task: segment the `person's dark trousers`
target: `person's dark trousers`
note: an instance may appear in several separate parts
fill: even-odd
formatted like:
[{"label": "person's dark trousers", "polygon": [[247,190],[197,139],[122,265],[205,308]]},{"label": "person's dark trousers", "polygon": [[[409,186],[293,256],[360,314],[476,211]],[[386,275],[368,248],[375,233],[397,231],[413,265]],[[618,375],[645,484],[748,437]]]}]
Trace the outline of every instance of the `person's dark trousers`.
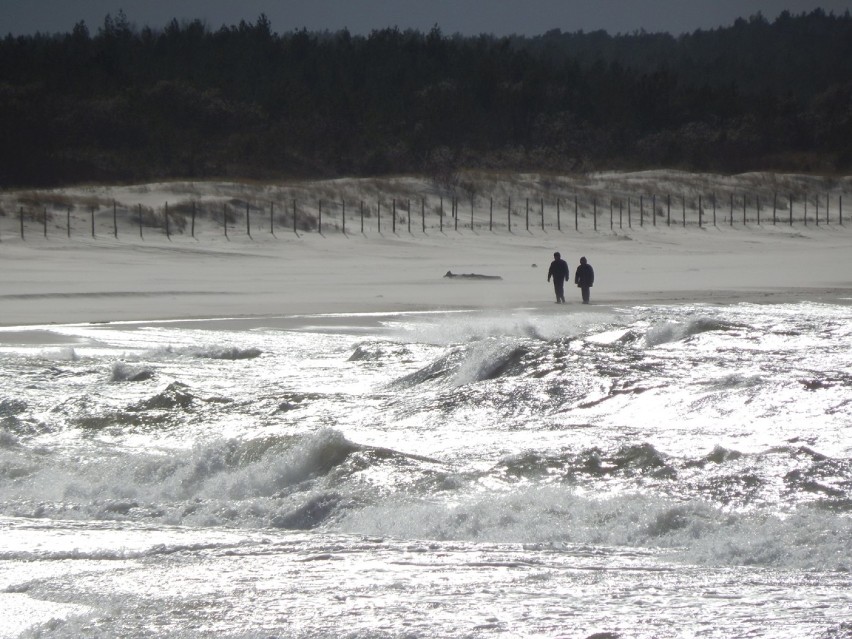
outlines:
[{"label": "person's dark trousers", "polygon": [[564,293],[564,281],[554,277],[554,288],[557,302],[565,302]]},{"label": "person's dark trousers", "polygon": [[588,287],[581,287],[582,298],[583,302],[584,303],[588,304],[589,303],[590,295],[590,288]]}]

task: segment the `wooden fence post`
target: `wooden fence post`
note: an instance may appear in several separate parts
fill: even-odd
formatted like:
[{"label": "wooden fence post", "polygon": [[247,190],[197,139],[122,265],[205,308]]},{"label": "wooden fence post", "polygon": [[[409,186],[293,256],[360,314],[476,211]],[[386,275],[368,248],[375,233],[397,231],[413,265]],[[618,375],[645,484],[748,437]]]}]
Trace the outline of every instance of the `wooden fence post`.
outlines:
[{"label": "wooden fence post", "polygon": [[489,200],[489,232],[493,232],[493,195]]},{"label": "wooden fence post", "polygon": [[561,232],[561,207],[560,198],[557,198],[557,230]]},{"label": "wooden fence post", "polygon": [[619,202],[619,228],[622,229],[623,227],[623,201],[620,197]]},{"label": "wooden fence post", "polygon": [[815,196],[815,220],[816,226],[819,226],[819,195]]},{"label": "wooden fence post", "polygon": [[395,235],[396,233],[396,216],[397,218],[396,209],[396,201],[394,197],[392,200],[392,231]]},{"label": "wooden fence post", "polygon": [[746,226],[747,224],[747,216],[746,218],[747,210],[747,196],[744,192],[743,199],[743,225]]},{"label": "wooden fence post", "polygon": [[686,213],[685,200],[685,196],[686,195],[682,196],[682,223],[684,229],[686,226]]},{"label": "wooden fence post", "polygon": [[362,199],[360,202],[360,227],[361,233],[363,236],[364,232],[364,203]]},{"label": "wooden fence post", "polygon": [[24,219],[23,207],[19,207],[19,212],[20,234],[22,240],[26,239],[25,238]]},{"label": "wooden fence post", "polygon": [[698,223],[699,229],[703,228],[703,196],[699,194],[698,207]]},{"label": "wooden fence post", "polygon": [[411,200],[407,198],[407,225],[408,233],[411,234]]},{"label": "wooden fence post", "polygon": [[596,232],[597,230],[597,215],[596,198],[593,198],[593,227]]},{"label": "wooden fence post", "polygon": [[526,231],[529,231],[529,198],[526,198]]},{"label": "wooden fence post", "polygon": [[671,198],[670,194],[667,194],[667,224],[670,228],[671,224]]},{"label": "wooden fence post", "polygon": [[195,239],[195,231],[196,211],[196,207],[194,199],[192,202],[191,219],[191,237]]},{"label": "wooden fence post", "polygon": [[[114,236],[117,240],[118,237],[117,222],[117,207],[116,202],[117,201],[113,200],[113,212],[114,232]],[[45,227],[45,237],[46,235],[46,225]]]},{"label": "wooden fence post", "polygon": [[440,232],[443,232],[443,221],[444,217],[443,200],[443,196],[440,197],[439,210],[439,228]]},{"label": "wooden fence post", "polygon": [[730,198],[730,211],[729,222],[731,227],[733,226],[734,204],[734,197],[733,193],[731,193]]},{"label": "wooden fence post", "polygon": [[[71,207],[69,206],[66,213],[66,224],[67,236],[70,240],[71,234],[71,226],[70,221]],[[141,210],[140,211],[140,238],[141,236]],[[141,209],[141,203],[139,208]]]},{"label": "wooden fence post", "polygon": [[95,208],[96,207],[92,206],[91,211],[91,232],[92,238],[96,238],[95,225]]},{"label": "wooden fence post", "polygon": [[643,195],[640,195],[640,227],[644,227],[644,202]]},{"label": "wooden fence post", "polygon": [[652,217],[652,226],[656,227],[656,196],[654,193],[652,196],[652,209],[651,213]]},{"label": "wooden fence post", "polygon": [[274,202],[270,202],[270,234],[274,236]]},{"label": "wooden fence post", "polygon": [[425,197],[421,197],[421,219],[422,231],[425,235],[426,230],[425,215]]},{"label": "wooden fence post", "polygon": [[165,230],[167,238],[170,239],[169,215],[168,203],[167,201],[165,204],[164,218],[165,224]]},{"label": "wooden fence post", "polygon": [[380,235],[381,233],[381,202],[380,198],[377,198],[377,231]]},{"label": "wooden fence post", "polygon": [[614,220],[613,205],[613,201],[610,197],[610,229],[613,230],[614,228]]},{"label": "wooden fence post", "polygon": [[760,198],[759,194],[757,195],[756,196],[756,221],[758,226],[760,226],[760,214],[761,210],[760,205]]},{"label": "wooden fence post", "polygon": [[578,225],[578,197],[579,196],[575,195],[575,231],[578,231],[579,226]]},{"label": "wooden fence post", "polygon": [[716,196],[715,191],[712,195],[713,203],[713,223],[714,229],[717,225],[716,204]]},{"label": "wooden fence post", "polygon": [[541,198],[540,201],[540,211],[541,225],[541,229],[543,232],[545,228],[544,217],[544,205],[543,198]]},{"label": "wooden fence post", "polygon": [[510,233],[511,233],[511,198],[508,198],[507,209],[507,228]]},{"label": "wooden fence post", "polygon": [[293,231],[295,235],[298,235],[297,226],[297,203],[295,197],[293,200]]},{"label": "wooden fence post", "polygon": [[792,228],[793,224],[793,197],[791,192],[789,195],[789,224]]},{"label": "wooden fence post", "polygon": [[454,230],[458,232],[458,221],[459,217],[458,210],[458,198],[454,195],[452,199],[452,213],[454,220]]},{"label": "wooden fence post", "polygon": [[470,207],[470,227],[472,231],[474,228],[474,197],[472,194],[471,198]]},{"label": "wooden fence post", "polygon": [[223,202],[223,226],[224,234],[225,238],[228,238],[228,234],[227,203]]},{"label": "wooden fence post", "polygon": [[632,230],[632,208],[631,199],[629,195],[627,201],[628,224],[628,228]]},{"label": "wooden fence post", "polygon": [[47,210],[45,206],[43,209],[43,227],[44,237],[46,240],[47,236]]},{"label": "wooden fence post", "polygon": [[317,231],[321,236],[322,234],[322,199],[318,199],[318,227]]},{"label": "wooden fence post", "polygon": [[342,217],[341,215],[342,223],[342,232],[345,236],[346,232],[346,210],[345,199],[341,201],[342,209]]},{"label": "wooden fence post", "polygon": [[777,191],[773,193],[773,225],[774,227],[777,223]]},{"label": "wooden fence post", "polygon": [[[143,225],[142,206],[140,202],[138,205],[138,209],[139,229],[140,239],[143,239]],[[69,226],[69,238],[70,236],[70,224]]]},{"label": "wooden fence post", "polygon": [[803,225],[807,227],[807,203],[808,205],[807,195],[804,196],[803,213]]}]

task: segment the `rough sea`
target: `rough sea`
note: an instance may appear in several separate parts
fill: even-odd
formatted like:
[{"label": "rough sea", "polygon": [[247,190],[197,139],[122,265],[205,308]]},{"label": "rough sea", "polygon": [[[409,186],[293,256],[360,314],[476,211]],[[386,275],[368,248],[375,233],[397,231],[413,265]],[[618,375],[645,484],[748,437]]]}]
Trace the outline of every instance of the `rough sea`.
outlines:
[{"label": "rough sea", "polygon": [[589,638],[756,637],[837,639],[852,637],[852,305],[802,303],[786,305],[569,306],[498,313],[462,312],[10,327],[0,329],[0,637],[426,638],[531,637]]}]

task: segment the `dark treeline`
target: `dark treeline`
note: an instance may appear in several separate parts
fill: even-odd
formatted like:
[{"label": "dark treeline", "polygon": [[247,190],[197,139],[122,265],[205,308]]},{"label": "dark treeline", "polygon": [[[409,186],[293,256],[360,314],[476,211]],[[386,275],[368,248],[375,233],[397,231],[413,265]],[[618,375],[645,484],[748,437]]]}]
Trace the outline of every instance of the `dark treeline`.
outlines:
[{"label": "dark treeline", "polygon": [[460,166],[520,170],[672,167],[729,172],[748,170],[846,171],[852,164],[852,18],[817,12],[799,15],[783,14],[771,23],[759,15],[727,27],[675,37],[663,34],[549,33],[531,38],[466,37],[388,29],[357,37],[347,32],[274,32],[266,17],[213,31],[200,21],[172,23],[162,29],[136,28],[121,14],[106,19],[93,35],[83,22],[64,34],[7,37],[0,42],[0,186],[183,177],[321,177],[416,172],[446,175]]}]

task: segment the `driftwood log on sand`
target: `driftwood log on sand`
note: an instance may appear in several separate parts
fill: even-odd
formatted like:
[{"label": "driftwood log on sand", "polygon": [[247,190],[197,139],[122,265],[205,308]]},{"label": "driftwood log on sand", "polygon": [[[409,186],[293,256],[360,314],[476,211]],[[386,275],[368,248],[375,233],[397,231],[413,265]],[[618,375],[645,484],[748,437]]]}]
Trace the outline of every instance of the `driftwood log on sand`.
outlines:
[{"label": "driftwood log on sand", "polygon": [[446,278],[477,279],[478,280],[502,280],[502,276],[488,275],[476,274],[472,273],[464,274],[455,274],[451,271],[449,269],[444,276]]}]

